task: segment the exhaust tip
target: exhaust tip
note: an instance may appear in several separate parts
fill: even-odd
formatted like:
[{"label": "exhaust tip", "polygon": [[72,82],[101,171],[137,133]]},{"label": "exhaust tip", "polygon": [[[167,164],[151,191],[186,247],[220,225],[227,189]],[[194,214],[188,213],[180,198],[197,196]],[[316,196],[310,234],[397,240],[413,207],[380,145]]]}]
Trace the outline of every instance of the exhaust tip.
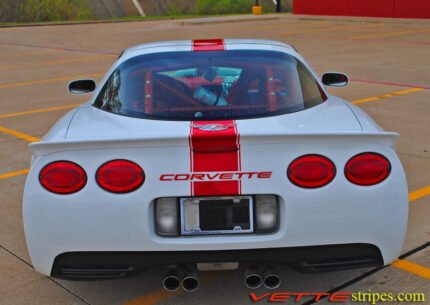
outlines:
[{"label": "exhaust tip", "polygon": [[164,289],[171,292],[178,290],[181,284],[180,279],[180,277],[177,272],[169,272],[164,278],[162,282],[163,286]]},{"label": "exhaust tip", "polygon": [[245,284],[247,288],[252,289],[256,289],[262,286],[262,278],[257,274],[249,274],[245,279]]},{"label": "exhaust tip", "polygon": [[189,292],[193,292],[197,290],[199,286],[199,282],[197,278],[193,276],[187,276],[189,277],[185,277],[182,283],[182,287],[185,291]]},{"label": "exhaust tip", "polygon": [[270,275],[265,276],[264,281],[264,286],[269,289],[275,289],[279,287],[281,283],[280,277],[278,275],[274,274],[270,274]]}]

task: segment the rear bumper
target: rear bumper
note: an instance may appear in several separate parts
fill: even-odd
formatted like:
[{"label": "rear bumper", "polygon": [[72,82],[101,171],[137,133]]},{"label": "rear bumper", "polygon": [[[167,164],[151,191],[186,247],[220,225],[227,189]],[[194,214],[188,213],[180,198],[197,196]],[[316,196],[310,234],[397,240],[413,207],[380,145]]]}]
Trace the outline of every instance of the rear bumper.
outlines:
[{"label": "rear bumper", "polygon": [[237,262],[246,263],[251,262],[281,264],[288,265],[301,272],[331,271],[356,268],[382,266],[383,262],[381,252],[376,246],[368,244],[344,244],[340,245],[330,245],[282,248],[207,251],[162,251],[140,252],[71,252],[58,255],[55,259],[51,275],[53,277],[71,280],[87,280],[117,278],[128,277],[150,268],[159,266],[184,264],[202,262]]}]

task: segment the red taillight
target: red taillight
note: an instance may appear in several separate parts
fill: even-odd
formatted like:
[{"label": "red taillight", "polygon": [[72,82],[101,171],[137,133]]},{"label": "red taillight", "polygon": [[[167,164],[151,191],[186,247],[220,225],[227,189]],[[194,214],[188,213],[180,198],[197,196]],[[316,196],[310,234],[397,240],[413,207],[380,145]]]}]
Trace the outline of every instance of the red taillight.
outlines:
[{"label": "red taillight", "polygon": [[345,175],[348,180],[353,183],[359,185],[364,186],[368,186],[377,184],[383,181],[387,178],[390,173],[391,169],[391,165],[388,159],[381,155],[376,153],[363,153],[355,156],[350,159],[345,166]]},{"label": "red taillight", "polygon": [[85,172],[82,167],[72,162],[68,161],[56,161],[45,166],[41,171],[39,176],[39,180],[42,186],[49,191],[58,194],[71,194],[77,192],[83,188],[86,184],[87,180],[87,176]]},{"label": "red taillight", "polygon": [[289,165],[287,173],[288,177],[292,183],[300,187],[307,188],[318,188],[326,185],[331,182],[334,178],[336,174],[336,169],[334,163],[329,159],[323,156],[319,155],[306,155],[300,157],[296,159]]},{"label": "red taillight", "polygon": [[145,178],[144,173],[140,166],[133,162],[126,160],[113,160],[104,164],[97,170],[96,177],[98,185],[107,191],[114,193],[126,193],[131,192],[139,188],[143,183]]}]

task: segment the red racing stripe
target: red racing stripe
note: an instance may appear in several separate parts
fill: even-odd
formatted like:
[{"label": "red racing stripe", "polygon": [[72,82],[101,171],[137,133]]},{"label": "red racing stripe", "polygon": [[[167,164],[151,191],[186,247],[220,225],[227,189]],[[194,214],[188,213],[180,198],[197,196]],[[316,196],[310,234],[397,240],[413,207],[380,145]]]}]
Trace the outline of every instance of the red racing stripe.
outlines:
[{"label": "red racing stripe", "polygon": [[[220,172],[241,171],[240,149],[239,136],[235,121],[230,120],[228,121],[200,121],[191,123],[190,144],[191,173],[208,172]],[[227,181],[217,180],[215,181],[197,181],[191,182],[191,195],[196,196],[233,195],[241,194],[241,180],[229,180]]]}]

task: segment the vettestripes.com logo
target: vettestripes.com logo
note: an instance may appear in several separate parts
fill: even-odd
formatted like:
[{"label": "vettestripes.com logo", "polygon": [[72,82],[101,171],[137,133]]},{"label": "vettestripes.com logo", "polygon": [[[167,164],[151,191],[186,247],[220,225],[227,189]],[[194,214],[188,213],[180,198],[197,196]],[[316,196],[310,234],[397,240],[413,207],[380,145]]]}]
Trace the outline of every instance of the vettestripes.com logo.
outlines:
[{"label": "vettestripes.com logo", "polygon": [[425,293],[402,293],[380,292],[373,292],[369,290],[366,292],[332,292],[334,293],[326,292],[282,292],[266,293],[262,294],[250,293],[251,300],[255,303],[259,302],[282,303],[290,302],[295,303],[310,300],[317,302],[323,299],[336,303],[357,302],[366,302],[374,305],[378,303],[391,302],[404,302],[425,303]]}]

